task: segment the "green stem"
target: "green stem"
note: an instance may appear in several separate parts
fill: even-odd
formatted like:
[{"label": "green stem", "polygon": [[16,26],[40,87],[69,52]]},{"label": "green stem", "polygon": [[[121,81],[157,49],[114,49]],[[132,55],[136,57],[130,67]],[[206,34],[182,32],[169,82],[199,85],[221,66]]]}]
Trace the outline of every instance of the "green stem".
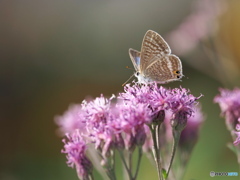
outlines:
[{"label": "green stem", "polygon": [[[125,179],[129,179],[129,176],[127,171],[125,167],[127,167],[123,164],[125,163],[122,163],[123,175],[124,180]],[[124,158],[124,159],[128,159],[129,161],[129,157],[128,152],[123,152]],[[127,163],[127,165],[128,165],[128,164]]]},{"label": "green stem", "polygon": [[159,153],[160,151],[160,125],[157,125],[156,128],[156,134],[157,146]]},{"label": "green stem", "polygon": [[132,171],[132,151],[129,152],[128,161],[128,166],[131,173]]},{"label": "green stem", "polygon": [[170,171],[173,161],[176,151],[179,141],[181,133],[181,132],[174,130],[173,129],[173,134],[174,140],[172,148],[172,150],[170,162],[167,172],[167,178],[168,176]]},{"label": "green stem", "polygon": [[112,169],[111,167],[111,172],[113,176],[114,180],[116,180],[115,167],[115,150],[113,150],[112,153],[112,160],[111,165]]},{"label": "green stem", "polygon": [[136,170],[133,180],[136,180],[139,170],[140,166],[140,164],[142,157],[142,149],[139,145],[138,150],[138,159],[137,163]]},{"label": "green stem", "polygon": [[130,180],[132,180],[132,174],[128,167],[126,162],[122,151],[118,149],[119,154],[125,168],[128,174]]},{"label": "green stem", "polygon": [[152,132],[153,144],[153,149],[152,149],[154,157],[156,163],[157,169],[159,180],[162,180],[163,176],[162,178],[162,170],[160,158],[160,149],[158,147],[158,139],[157,134],[158,134],[156,130],[157,130],[157,126],[159,125],[152,125],[152,129],[151,127]]},{"label": "green stem", "polygon": [[92,173],[90,174],[89,175],[89,180],[94,180],[94,177]]},{"label": "green stem", "polygon": [[[228,147],[235,153],[237,157],[237,161],[239,166],[239,173],[240,171],[240,144],[236,146],[234,146],[231,142],[231,146]],[[236,136],[233,130],[231,130],[231,135],[233,139],[234,142],[236,138]],[[232,145],[234,148],[231,148]]]},{"label": "green stem", "polygon": [[109,178],[109,179],[114,180],[116,180],[115,172],[113,168],[109,166],[108,165],[106,172]]},{"label": "green stem", "polygon": [[[116,180],[115,169],[115,151],[111,151],[111,155],[110,160],[108,158],[107,161],[106,168],[104,168],[106,172],[106,173],[110,180]],[[104,160],[106,160],[105,157],[102,156],[100,148],[98,152],[100,157]]]}]

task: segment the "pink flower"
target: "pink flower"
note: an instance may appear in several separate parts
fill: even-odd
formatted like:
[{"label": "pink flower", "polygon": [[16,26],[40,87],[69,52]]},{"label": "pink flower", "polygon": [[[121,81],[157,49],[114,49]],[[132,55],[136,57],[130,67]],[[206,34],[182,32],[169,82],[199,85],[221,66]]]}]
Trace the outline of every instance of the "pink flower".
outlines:
[{"label": "pink flower", "polygon": [[65,113],[61,116],[59,116],[55,117],[55,121],[56,123],[59,127],[58,131],[60,135],[64,135],[66,133],[71,133],[75,131],[76,129],[80,129],[82,132],[85,131],[85,125],[86,124],[82,123],[82,105],[80,104],[73,104],[75,105],[71,105]]},{"label": "pink flower", "polygon": [[167,89],[161,86],[159,88],[156,83],[153,83],[148,85],[143,85],[135,84],[131,87],[128,83],[124,88],[125,92],[124,93],[120,93],[119,98],[123,100],[125,104],[126,103],[133,103],[131,102],[141,103],[147,105],[151,111],[152,117],[156,116],[161,110],[169,110],[175,113],[181,110],[181,111],[185,111],[190,116],[193,110],[191,109],[195,106],[196,102],[201,96],[197,97],[194,96],[190,94],[189,95],[190,91],[183,88]]},{"label": "pink flower", "polygon": [[234,133],[238,136],[237,137],[233,144],[236,146],[240,144],[240,132],[235,131],[237,132]]},{"label": "pink flower", "polygon": [[236,131],[234,131],[234,132],[237,137],[233,144],[236,146],[240,144],[240,118],[238,118],[238,124],[236,126]]},{"label": "pink flower", "polygon": [[63,140],[64,144],[64,150],[63,148],[62,153],[65,153],[68,161],[67,162],[68,166],[74,168],[75,166],[79,178],[84,180],[85,179],[89,179],[88,176],[91,175],[93,169],[91,161],[87,158],[86,153],[86,144],[84,140],[80,134],[78,130],[71,134],[67,134],[66,137],[68,138]]},{"label": "pink flower", "polygon": [[151,132],[149,128],[149,125],[163,122],[165,118],[165,112],[169,113],[171,118],[176,117],[175,120],[178,126],[175,127],[179,128],[183,124],[182,120],[185,120],[181,130],[185,127],[187,121],[193,113],[196,102],[200,97],[196,97],[190,94],[190,91],[183,88],[167,89],[161,86],[159,88],[155,82],[151,84],[142,86],[138,84],[126,85],[124,93],[119,94],[116,103],[113,103],[113,98],[106,98],[102,95],[90,101],[85,101],[80,105],[71,106],[68,111],[64,113],[63,117],[58,117],[57,123],[58,123],[63,132],[70,132],[66,136],[68,140],[64,140],[64,149],[62,152],[67,154],[68,161],[68,165],[76,168],[79,177],[87,177],[91,172],[92,166],[85,154],[86,148],[86,144],[94,144],[101,156],[103,164],[107,164],[108,158],[115,149],[122,150],[133,151],[136,146],[143,147],[148,152],[152,145]]},{"label": "pink flower", "polygon": [[219,104],[221,111],[221,115],[227,119],[225,121],[227,126],[230,131],[234,130],[238,122],[238,118],[240,118],[240,89],[238,88],[236,88],[232,90],[233,91],[226,89],[219,89],[220,92],[221,93],[214,98],[214,102]]}]

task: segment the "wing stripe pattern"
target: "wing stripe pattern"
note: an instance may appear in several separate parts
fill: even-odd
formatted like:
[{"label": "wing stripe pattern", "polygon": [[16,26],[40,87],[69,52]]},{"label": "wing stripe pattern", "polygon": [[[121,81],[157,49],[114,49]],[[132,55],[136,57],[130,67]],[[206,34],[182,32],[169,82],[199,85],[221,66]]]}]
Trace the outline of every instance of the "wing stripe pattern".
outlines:
[{"label": "wing stripe pattern", "polygon": [[145,35],[142,43],[141,56],[141,61],[140,70],[143,70],[147,65],[149,61],[149,59],[153,58],[154,56],[161,57],[167,54],[169,54],[171,53],[171,49],[170,48],[166,42],[160,35],[153,31],[149,30]]}]

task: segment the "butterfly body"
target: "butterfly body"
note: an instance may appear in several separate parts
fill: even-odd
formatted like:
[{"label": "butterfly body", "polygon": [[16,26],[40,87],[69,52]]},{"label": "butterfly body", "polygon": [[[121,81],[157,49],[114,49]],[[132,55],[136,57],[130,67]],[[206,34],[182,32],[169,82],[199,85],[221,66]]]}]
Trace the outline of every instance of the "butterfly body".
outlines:
[{"label": "butterfly body", "polygon": [[171,49],[163,38],[157,33],[151,30],[148,30],[144,37],[142,44],[141,52],[135,50],[130,48],[129,50],[129,54],[133,64],[136,71],[135,75],[138,79],[139,83],[147,84],[154,81],[160,84],[168,83],[168,82],[180,80],[183,76],[182,71],[182,65],[180,59],[176,56],[171,53]]}]

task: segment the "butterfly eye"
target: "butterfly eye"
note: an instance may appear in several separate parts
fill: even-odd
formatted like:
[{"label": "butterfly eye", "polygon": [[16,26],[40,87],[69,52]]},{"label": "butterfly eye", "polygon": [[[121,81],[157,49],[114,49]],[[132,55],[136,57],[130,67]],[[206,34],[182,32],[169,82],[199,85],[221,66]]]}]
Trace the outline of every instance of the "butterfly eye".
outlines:
[{"label": "butterfly eye", "polygon": [[176,74],[180,74],[180,71],[176,71]]},{"label": "butterfly eye", "polygon": [[137,72],[136,75],[139,76],[139,72]]},{"label": "butterfly eye", "polygon": [[177,76],[178,80],[180,77],[181,76]]}]

